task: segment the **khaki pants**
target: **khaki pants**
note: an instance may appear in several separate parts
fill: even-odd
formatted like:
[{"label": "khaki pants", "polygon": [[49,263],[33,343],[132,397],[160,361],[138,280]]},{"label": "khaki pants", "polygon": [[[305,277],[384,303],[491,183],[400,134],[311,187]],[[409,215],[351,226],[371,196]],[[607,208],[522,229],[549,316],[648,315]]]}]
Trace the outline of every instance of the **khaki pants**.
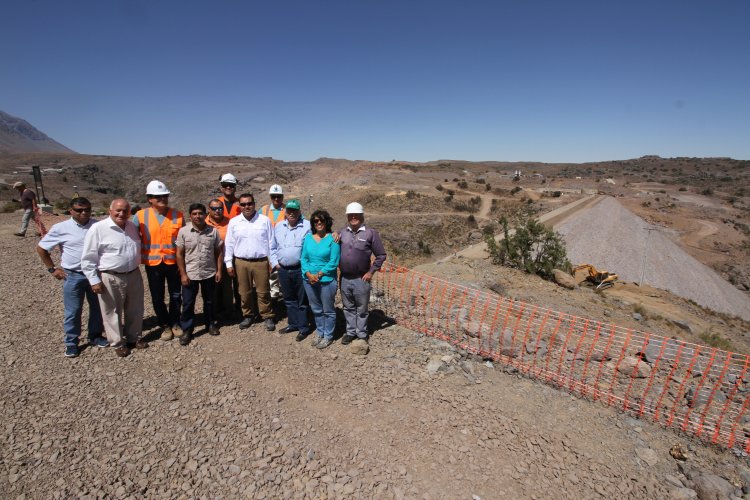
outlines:
[{"label": "khaki pants", "polygon": [[259,313],[262,319],[272,319],[274,315],[271,305],[270,289],[269,284],[269,264],[267,258],[261,261],[255,262],[248,261],[237,258],[235,260],[235,269],[238,280],[243,316],[247,317],[255,315]]},{"label": "khaki pants", "polygon": [[99,294],[99,301],[106,337],[112,347],[119,347],[123,345],[123,337],[129,343],[135,343],[141,337],[144,308],[144,287],[140,267],[129,273],[120,274],[101,273],[101,278],[104,289],[103,293]]}]

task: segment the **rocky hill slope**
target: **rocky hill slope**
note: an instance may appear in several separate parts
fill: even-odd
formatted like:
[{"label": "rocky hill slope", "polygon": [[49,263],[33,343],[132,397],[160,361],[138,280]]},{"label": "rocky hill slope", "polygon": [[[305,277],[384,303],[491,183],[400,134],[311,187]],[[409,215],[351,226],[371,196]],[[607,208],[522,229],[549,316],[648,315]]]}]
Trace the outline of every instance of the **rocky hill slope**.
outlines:
[{"label": "rocky hill slope", "polygon": [[0,154],[35,153],[39,152],[54,153],[74,153],[74,151],[55,141],[23,119],[11,115],[0,110]]}]

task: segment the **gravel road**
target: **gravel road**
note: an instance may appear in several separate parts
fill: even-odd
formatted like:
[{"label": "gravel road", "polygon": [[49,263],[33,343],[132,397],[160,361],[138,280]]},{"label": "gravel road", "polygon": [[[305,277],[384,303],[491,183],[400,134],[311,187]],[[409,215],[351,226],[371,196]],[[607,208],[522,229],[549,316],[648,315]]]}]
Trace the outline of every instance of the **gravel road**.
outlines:
[{"label": "gravel road", "polygon": [[[272,498],[488,498],[662,498],[700,489],[697,471],[721,475],[739,484],[745,466],[729,452],[711,448],[642,421],[638,421],[466,356],[451,346],[394,325],[379,327],[372,338],[370,355],[358,356],[338,343],[323,352],[290,337],[253,328],[241,332],[236,326],[224,327],[219,337],[200,336],[189,346],[156,341],[148,348],[122,360],[109,349],[86,348],[78,359],[63,358],[61,286],[46,273],[34,252],[35,238],[13,238],[17,217],[0,214],[0,251],[4,256],[1,270],[6,298],[1,302],[0,357],[0,495],[4,498],[144,498],[210,498],[233,497]],[[677,442],[691,451],[683,469],[668,453]],[[445,366],[432,375],[425,368],[437,355]]]},{"label": "gravel road", "polygon": [[750,320],[750,300],[747,295],[728,283],[715,272],[685,252],[657,227],[649,224],[628,210],[612,197],[608,197],[591,207],[576,213],[554,228],[564,236],[570,261],[575,264],[589,263],[619,275],[620,280],[639,283],[643,274],[643,283],[666,290],[714,310]]}]

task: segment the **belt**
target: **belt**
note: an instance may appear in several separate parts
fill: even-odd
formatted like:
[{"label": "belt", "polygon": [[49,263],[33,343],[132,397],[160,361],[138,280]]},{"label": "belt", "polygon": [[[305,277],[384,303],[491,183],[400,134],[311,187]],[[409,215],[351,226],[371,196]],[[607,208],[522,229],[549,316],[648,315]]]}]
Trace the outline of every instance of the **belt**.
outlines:
[{"label": "belt", "polygon": [[138,269],[137,267],[131,271],[119,272],[111,270],[102,270],[99,272],[103,273],[117,275],[122,275],[129,274],[136,271]]},{"label": "belt", "polygon": [[361,279],[364,274],[360,275],[356,275],[342,274],[342,278],[353,280],[354,279]]},{"label": "belt", "polygon": [[301,267],[301,263],[298,263],[298,264],[290,266],[280,265],[280,267],[286,270],[293,270],[300,269]]},{"label": "belt", "polygon": [[236,258],[243,261],[252,262],[263,262],[268,260],[268,258],[266,257],[252,258],[248,258],[234,257]]}]

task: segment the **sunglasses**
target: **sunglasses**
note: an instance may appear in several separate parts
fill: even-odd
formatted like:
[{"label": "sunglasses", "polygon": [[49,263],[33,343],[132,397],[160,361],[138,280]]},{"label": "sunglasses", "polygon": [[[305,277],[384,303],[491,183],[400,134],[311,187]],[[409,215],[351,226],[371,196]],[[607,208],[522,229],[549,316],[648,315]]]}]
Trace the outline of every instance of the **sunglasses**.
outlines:
[{"label": "sunglasses", "polygon": [[324,220],[316,219],[312,221],[314,225],[315,224],[325,224],[325,222]]},{"label": "sunglasses", "polygon": [[90,207],[86,208],[71,208],[71,210],[77,213],[81,213],[85,212],[90,213],[92,212],[92,208]]},{"label": "sunglasses", "polygon": [[153,195],[150,197],[158,200],[167,199],[169,198],[169,195]]},{"label": "sunglasses", "polygon": [[213,211],[223,211],[224,209],[224,208],[220,206],[219,207],[215,207],[211,206],[208,208]]},{"label": "sunglasses", "polygon": [[235,184],[223,183],[221,185],[222,188],[236,188],[236,186]]},{"label": "sunglasses", "polygon": [[241,202],[237,204],[241,207],[255,206],[255,202],[253,201],[251,202],[246,202],[243,203]]},{"label": "sunglasses", "polygon": [[279,199],[283,198],[283,195],[271,195],[270,198],[273,199]]}]

